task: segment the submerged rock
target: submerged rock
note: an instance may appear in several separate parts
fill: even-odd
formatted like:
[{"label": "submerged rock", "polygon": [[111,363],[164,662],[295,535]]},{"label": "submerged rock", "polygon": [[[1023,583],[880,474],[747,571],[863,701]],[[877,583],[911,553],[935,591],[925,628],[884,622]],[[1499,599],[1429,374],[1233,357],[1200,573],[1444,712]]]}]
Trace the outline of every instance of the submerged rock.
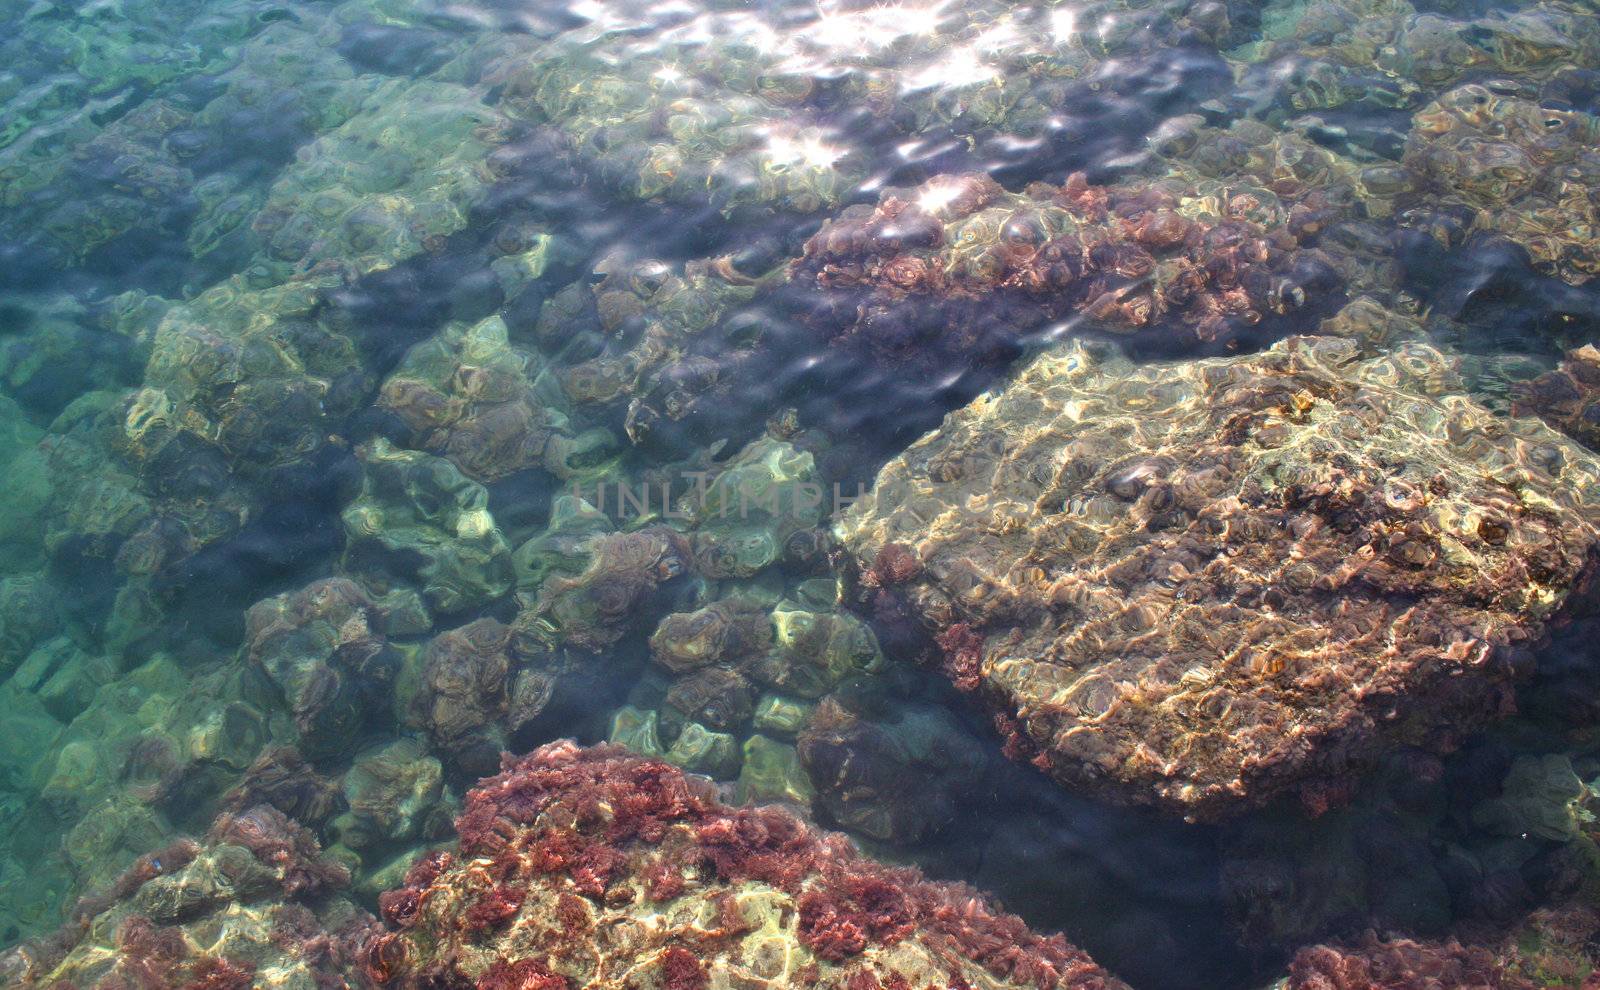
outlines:
[{"label": "submerged rock", "polygon": [[1340,279],[1328,259],[1299,245],[1289,211],[1269,194],[1219,188],[1210,197],[1192,182],[1171,180],[1118,188],[1089,185],[1079,173],[1059,187],[1037,182],[1020,194],[1008,192],[987,175],[941,175],[916,188],[886,191],[876,207],[850,206],[811,238],[793,269],[794,283],[819,296],[809,302],[822,326],[882,361],[939,372],[1003,358],[1028,335],[1060,320],[1120,335],[1143,334],[1161,346],[1188,350],[1238,336],[1257,323],[1334,297]]},{"label": "submerged rock", "polygon": [[687,538],[664,526],[657,525],[626,533],[604,532],[588,537],[577,546],[578,554],[587,554],[587,565],[573,577],[554,572],[541,583],[536,600],[519,615],[516,625],[517,634],[527,640],[560,644],[583,652],[600,653],[622,638],[642,614],[648,614],[650,601],[662,585],[688,572],[691,560]]},{"label": "submerged rock", "polygon": [[1415,4],[1402,0],[1321,0],[1266,5],[1260,12],[1263,36],[1235,53],[1256,65],[1248,69],[1272,80],[1245,75],[1247,82],[1270,86],[1287,109],[1302,111],[1357,107],[1374,112],[1416,106],[1430,95],[1472,76],[1495,78],[1498,84],[1547,80],[1576,65],[1592,64],[1600,50],[1600,36],[1591,13],[1578,3],[1554,2],[1524,3],[1493,8],[1467,4]]},{"label": "submerged rock", "polygon": [[245,772],[240,782],[223,796],[222,805],[224,810],[237,812],[261,805],[270,805],[301,824],[317,825],[328,818],[339,805],[342,796],[338,787],[319,773],[292,747],[275,747],[264,752]]},{"label": "submerged rock", "polygon": [[416,586],[431,609],[448,615],[484,605],[509,593],[515,580],[510,551],[490,512],[487,491],[443,458],[397,448],[381,438],[360,450],[365,476],[360,494],[341,514],[348,542],[343,566],[385,592],[394,587]]},{"label": "submerged rock", "polygon": [[509,737],[545,709],[563,676],[576,674],[575,665],[567,654],[515,636],[511,628],[491,618],[482,618],[434,637],[422,653],[420,683],[409,703],[408,721],[427,731],[436,747],[475,776],[492,771],[500,753],[514,748]]},{"label": "submerged rock", "polygon": [[1509,934],[1468,932],[1437,939],[1416,939],[1370,932],[1348,943],[1307,947],[1296,953],[1285,979],[1273,985],[1273,990],[1434,990],[1438,988],[1485,988],[1489,990],[1588,990],[1598,984],[1594,940],[1600,928],[1600,917],[1587,907],[1569,906],[1534,912]]},{"label": "submerged rock", "polygon": [[559,388],[530,355],[508,345],[504,320],[494,316],[472,327],[453,326],[411,349],[399,369],[383,385],[379,405],[396,413],[414,433],[420,446],[452,461],[467,476],[488,483],[529,468],[542,468],[564,479],[573,474],[570,462],[584,454],[603,453],[612,441],[603,431],[573,436]]},{"label": "submerged rock", "polygon": [[1518,383],[1512,390],[1512,412],[1521,415],[1537,415],[1548,424],[1593,449],[1600,450],[1600,350],[1591,344],[1572,350],[1558,368],[1525,382]]},{"label": "submerged rock", "polygon": [[439,760],[427,754],[423,746],[414,739],[400,739],[359,754],[343,779],[343,792],[350,811],[335,822],[343,843],[358,848],[385,841],[411,839],[417,835],[427,815],[442,797],[442,770]]},{"label": "submerged rock", "polygon": [[262,806],[220,816],[203,843],[184,838],[143,856],[101,893],[78,901],[72,921],[53,937],[14,948],[0,958],[0,980],[13,987],[85,988],[96,987],[202,987],[220,990],[268,985],[285,987],[350,986],[349,971],[331,935],[371,924],[371,918],[335,893],[350,880],[343,868],[323,858],[312,835],[274,809]]},{"label": "submerged rock", "polygon": [[951,986],[1116,989],[1124,986],[1059,936],[1037,936],[1014,917],[998,913],[970,888],[926,881],[915,870],[886,867],[865,859],[842,837],[819,834],[786,812],[770,808],[730,808],[716,801],[712,788],[668,764],[605,747],[587,750],[559,741],[504,764],[504,771],[470,793],[459,821],[460,849],[429,855],[412,866],[402,887],[382,895],[379,906],[391,930],[368,933],[356,948],[370,978],[396,987],[468,984],[551,988],[600,985],[777,988],[803,984],[845,987]]},{"label": "submerged rock", "polygon": [[329,267],[359,275],[386,268],[418,253],[439,251],[448,237],[466,226],[468,212],[485,193],[489,177],[484,161],[508,137],[508,121],[483,102],[481,92],[449,81],[389,79],[369,91],[359,112],[303,149],[274,182],[251,226],[264,245],[262,266],[289,273]]},{"label": "submerged rock", "polygon": [[680,424],[707,440],[725,436],[747,423],[748,397],[759,374],[760,337],[746,321],[729,319],[755,296],[754,280],[735,271],[725,259],[687,262],[680,267],[652,259],[628,260],[613,256],[600,259],[589,278],[568,285],[544,302],[533,335],[543,350],[561,357],[561,365],[554,373],[562,393],[574,407],[616,425],[634,444],[674,437]]},{"label": "submerged rock", "polygon": [[921,565],[878,593],[881,602],[907,601],[937,632],[951,678],[1015,720],[1012,745],[1064,783],[1201,817],[1218,817],[1298,788],[1313,810],[1324,804],[1322,787],[1363,766],[1384,746],[1403,740],[1441,748],[1508,707],[1511,684],[1545,630],[1587,600],[1599,517],[1600,462],[1532,419],[1502,420],[1455,391],[1451,362],[1422,344],[1363,361],[1353,341],[1294,337],[1257,356],[1138,367],[1075,345],[1041,355],[1001,394],[978,399],[883,469],[874,492],[840,519],[838,534],[866,569],[891,545],[902,545]]},{"label": "submerged rock", "polygon": [[1416,114],[1403,159],[1437,193],[1418,210],[1424,217],[1459,205],[1469,213],[1472,229],[1498,232],[1526,249],[1536,269],[1577,285],[1600,274],[1600,256],[1595,232],[1600,220],[1600,151],[1600,117],[1577,110],[1551,109],[1532,98],[1507,94],[1501,86],[1469,84],[1450,91]]},{"label": "submerged rock", "polygon": [[375,709],[381,710],[400,660],[384,636],[382,614],[356,583],[341,577],[313,582],[304,589],[260,601],[246,614],[247,640],[243,653],[250,663],[261,668],[282,693],[308,752],[319,753],[335,752],[366,725]]},{"label": "submerged rock", "polygon": [[908,843],[925,839],[955,818],[959,797],[975,785],[984,768],[983,753],[951,715],[933,705],[899,706],[877,719],[866,718],[831,697],[822,702],[799,735],[797,756],[817,789],[818,804],[841,826],[879,840]]}]

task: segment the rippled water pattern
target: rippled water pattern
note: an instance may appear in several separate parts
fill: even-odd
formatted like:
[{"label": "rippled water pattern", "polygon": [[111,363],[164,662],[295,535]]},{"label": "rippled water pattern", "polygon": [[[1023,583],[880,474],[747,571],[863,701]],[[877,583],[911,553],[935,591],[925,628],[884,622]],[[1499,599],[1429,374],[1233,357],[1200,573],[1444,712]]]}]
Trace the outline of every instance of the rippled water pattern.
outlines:
[{"label": "rippled water pattern", "polygon": [[[729,803],[785,803],[874,856],[979,888],[1041,932],[1058,932],[1139,990],[1372,985],[1433,964],[1425,956],[1454,936],[1482,955],[1461,957],[1441,984],[1479,985],[1470,974],[1496,962],[1507,986],[1588,986],[1600,920],[1600,723],[1592,570],[1600,558],[1600,9],[1591,0],[0,0],[0,974],[16,985],[45,985],[51,966],[119,950],[159,957],[124,917],[144,913],[207,932],[199,920],[224,900],[153,908],[178,838],[288,817],[350,871],[349,909],[373,911],[422,853],[452,842],[465,794],[513,754],[554,740],[612,741],[715,780]],[[1306,947],[1417,938],[1343,983],[1305,981],[1330,963]],[[85,986],[167,985],[102,961],[67,974]]]}]

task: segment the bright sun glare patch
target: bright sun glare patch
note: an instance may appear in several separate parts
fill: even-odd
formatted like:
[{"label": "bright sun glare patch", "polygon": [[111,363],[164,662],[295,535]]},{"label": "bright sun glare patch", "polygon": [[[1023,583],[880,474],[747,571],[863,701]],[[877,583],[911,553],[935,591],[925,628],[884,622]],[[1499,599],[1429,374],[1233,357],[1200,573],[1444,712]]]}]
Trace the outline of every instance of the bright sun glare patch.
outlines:
[{"label": "bright sun glare patch", "polygon": [[933,88],[956,89],[980,84],[995,80],[998,76],[997,69],[971,47],[963,47],[952,51],[945,57],[928,64],[907,77],[904,88],[907,92]]},{"label": "bright sun glare patch", "polygon": [[917,206],[928,213],[937,215],[953,202],[960,193],[960,185],[954,181],[932,182],[926,186],[918,197]]},{"label": "bright sun glare patch", "polygon": [[844,154],[844,150],[828,145],[815,136],[808,136],[797,138],[786,135],[775,134],[768,137],[767,153],[774,162],[790,165],[802,165],[809,168],[820,169],[831,168]]},{"label": "bright sun glare patch", "polygon": [[929,4],[897,3],[841,12],[822,10],[818,21],[803,32],[803,40],[808,47],[822,48],[830,53],[846,54],[884,48],[903,38],[934,33],[942,20],[948,0]]},{"label": "bright sun glare patch", "polygon": [[1050,32],[1054,41],[1059,44],[1064,44],[1074,39],[1078,35],[1077,24],[1077,11],[1069,7],[1061,7],[1052,11],[1050,15]]}]

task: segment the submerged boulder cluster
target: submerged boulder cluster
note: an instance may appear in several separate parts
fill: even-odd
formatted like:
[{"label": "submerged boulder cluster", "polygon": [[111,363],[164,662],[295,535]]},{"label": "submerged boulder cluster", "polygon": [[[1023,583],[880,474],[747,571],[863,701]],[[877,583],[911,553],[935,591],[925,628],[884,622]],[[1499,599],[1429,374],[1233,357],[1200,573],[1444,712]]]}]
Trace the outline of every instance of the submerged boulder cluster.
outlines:
[{"label": "submerged boulder cluster", "polygon": [[220,816],[201,842],[186,839],[142,857],[104,893],[78,902],[72,922],[52,936],[0,955],[0,972],[17,987],[189,987],[216,990],[260,986],[569,988],[609,983],[685,988],[731,984],[750,986],[914,987],[936,982],[993,988],[1112,990],[1125,986],[1061,938],[1039,936],[968,888],[925,880],[915,869],[884,866],[862,856],[844,836],[821,834],[785,810],[724,806],[708,782],[617,747],[585,749],[560,741],[513,760],[467,795],[457,843],[416,860],[399,885],[378,897],[382,924],[348,900],[348,871],[325,856],[307,831],[268,805]]},{"label": "submerged boulder cluster", "polygon": [[[0,11],[0,593],[0,939],[3,982],[47,988],[295,986],[1053,988],[1123,985],[1059,936],[1038,936],[976,892],[881,863],[922,858],[974,876],[1011,833],[974,827],[1037,769],[1072,793],[1203,821],[1219,939],[1289,962],[1285,987],[1593,986],[1600,758],[1589,629],[1600,550],[1600,155],[1600,27],[1580,0],[1484,5],[1383,0],[697,5],[601,0],[558,11],[413,0],[125,2],[78,11],[36,4]],[[1170,938],[1069,932],[1113,967],[1200,986]],[[1146,906],[1083,889],[1114,927],[1142,933]],[[1143,830],[1144,813],[1083,804],[1117,826]]]}]

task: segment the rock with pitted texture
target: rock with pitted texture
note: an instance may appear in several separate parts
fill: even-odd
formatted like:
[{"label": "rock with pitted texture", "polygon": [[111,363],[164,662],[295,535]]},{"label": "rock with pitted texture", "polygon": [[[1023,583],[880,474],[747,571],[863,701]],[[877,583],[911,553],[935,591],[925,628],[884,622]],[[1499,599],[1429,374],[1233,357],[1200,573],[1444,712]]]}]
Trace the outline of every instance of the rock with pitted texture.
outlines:
[{"label": "rock with pitted texture", "polygon": [[1212,819],[1296,789],[1316,809],[1336,783],[1395,741],[1448,749],[1459,733],[1508,709],[1511,685],[1545,630],[1588,602],[1600,516],[1600,461],[1531,418],[1503,420],[1459,393],[1451,360],[1424,344],[1403,345],[1387,356],[1363,360],[1354,341],[1292,337],[1261,354],[1172,365],[1133,365],[1078,344],[1039,356],[1006,391],[976,400],[882,469],[873,492],[839,520],[837,534],[866,568],[891,544],[915,555],[920,566],[874,594],[907,604],[936,631],[951,678],[1011,718],[1012,744],[1065,784]]},{"label": "rock with pitted texture", "polygon": [[388,932],[369,931],[355,948],[370,978],[394,987],[452,986],[566,988],[608,985],[673,988],[901,987],[956,986],[1050,990],[1115,990],[1124,986],[1062,938],[1035,935],[1017,918],[999,913],[971,888],[925,881],[915,870],[882,866],[863,857],[841,836],[820,834],[778,808],[725,807],[708,784],[663,761],[639,758],[613,746],[587,750],[559,741],[505,762],[503,772],[472,790],[457,824],[461,847],[428,855],[409,869],[404,885],[380,897]]}]

